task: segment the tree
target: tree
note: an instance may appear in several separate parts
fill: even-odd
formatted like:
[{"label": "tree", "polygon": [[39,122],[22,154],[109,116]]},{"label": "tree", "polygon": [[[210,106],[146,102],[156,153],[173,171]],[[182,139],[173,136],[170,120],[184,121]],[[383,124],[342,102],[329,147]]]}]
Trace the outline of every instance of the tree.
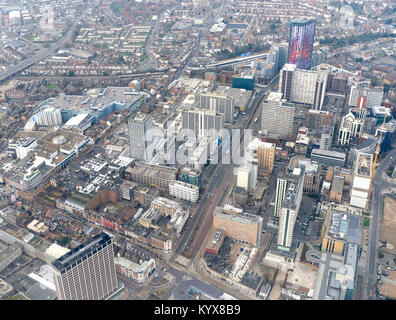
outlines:
[{"label": "tree", "polygon": [[58,244],[62,246],[66,246],[70,241],[70,238],[66,236],[62,236],[57,239]]}]

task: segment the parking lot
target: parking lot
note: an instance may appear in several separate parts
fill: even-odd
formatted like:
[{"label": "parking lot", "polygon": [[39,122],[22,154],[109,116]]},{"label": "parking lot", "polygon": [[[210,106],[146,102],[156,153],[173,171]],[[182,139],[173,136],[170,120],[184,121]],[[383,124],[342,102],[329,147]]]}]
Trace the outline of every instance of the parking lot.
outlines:
[{"label": "parking lot", "polygon": [[301,204],[299,212],[297,217],[294,231],[294,235],[295,239],[300,240],[305,242],[317,239],[320,235],[321,226],[320,222],[316,220],[317,214],[317,205],[318,199],[304,195],[303,195]]}]

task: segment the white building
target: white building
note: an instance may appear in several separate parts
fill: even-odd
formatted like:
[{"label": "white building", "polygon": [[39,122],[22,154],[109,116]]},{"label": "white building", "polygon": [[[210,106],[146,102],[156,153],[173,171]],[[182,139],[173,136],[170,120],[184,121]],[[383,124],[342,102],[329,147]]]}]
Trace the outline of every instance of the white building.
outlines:
[{"label": "white building", "polygon": [[158,141],[157,137],[152,136],[154,133],[154,126],[152,117],[144,114],[139,113],[132,119],[128,120],[129,141],[130,151],[130,156],[134,159],[139,161],[143,161],[149,163],[153,159],[154,155],[155,145]]},{"label": "white building", "polygon": [[189,160],[189,164],[195,169],[199,171],[201,171],[203,167],[207,162],[210,154],[210,143],[209,138],[205,137],[202,137],[199,141],[198,145],[195,149],[194,146],[191,146],[192,150],[193,150],[192,155]]},{"label": "white building", "polygon": [[261,126],[261,130],[266,130],[270,133],[279,135],[280,139],[290,140],[293,135],[293,124],[295,109],[295,105],[291,103],[286,102],[286,100],[282,99],[282,93],[275,92],[271,92],[267,98],[263,103],[262,109]]},{"label": "white building", "polygon": [[[283,180],[283,199],[280,205],[280,215],[277,244],[279,249],[289,251],[292,244],[293,235],[295,223],[299,210],[302,198],[305,170],[305,166],[296,166],[293,171],[293,175],[287,175],[277,181]],[[278,202],[280,200],[277,193]]]},{"label": "white building", "polygon": [[170,182],[169,187],[169,194],[174,197],[185,200],[195,203],[198,201],[199,195],[199,187],[185,182],[174,180]]},{"label": "white building", "polygon": [[324,65],[319,66],[317,71],[298,69],[296,65],[292,64],[285,64],[280,73],[279,87],[278,92],[283,94],[283,98],[290,102],[312,105],[313,109],[320,110],[322,109],[323,104],[326,91],[328,75],[329,74],[328,67]]},{"label": "white building", "polygon": [[156,266],[155,264],[155,260],[152,258],[148,260],[144,261],[139,261],[139,264],[122,257],[115,257],[114,261],[117,272],[127,277],[135,280],[140,283],[144,282],[154,270]]},{"label": "white building", "polygon": [[350,201],[350,205],[364,209],[366,207],[369,196],[369,192],[371,179],[371,173],[372,167],[373,155],[371,154],[359,153],[355,166],[355,170],[353,179],[351,196]]},{"label": "white building", "polygon": [[42,110],[35,114],[30,118],[29,122],[33,122],[41,126],[56,126],[62,124],[62,121],[61,110],[58,109],[53,107],[49,107]]},{"label": "white building", "polygon": [[234,115],[235,103],[235,98],[231,96],[226,95],[222,95],[215,93],[207,93],[201,92],[203,93],[195,94],[195,98],[194,107],[200,109],[204,109],[213,110],[217,113],[223,115],[225,123],[232,123]]},{"label": "white building", "polygon": [[36,139],[32,137],[24,137],[22,138],[21,138],[16,141],[11,140],[8,145],[9,149],[14,149],[16,153],[16,157],[19,159],[22,159],[27,156],[27,154],[33,150],[37,145]]},{"label": "white building", "polygon": [[21,23],[21,12],[17,10],[14,10],[9,12],[9,17],[10,25],[20,25]]},{"label": "white building", "polygon": [[256,164],[250,163],[244,163],[243,165],[238,168],[237,175],[237,186],[242,188],[249,192],[255,189],[256,188],[258,172],[258,165]]},{"label": "white building", "polygon": [[351,139],[360,137],[360,136],[363,131],[364,123],[364,119],[358,118],[351,112],[348,113],[348,114],[343,117],[340,126],[338,138],[338,144],[343,145],[347,145],[349,144]]},{"label": "white building", "polygon": [[348,102],[349,106],[360,108],[369,108],[375,106],[381,105],[382,103],[384,92],[384,88],[379,86],[370,88],[370,81],[363,81],[354,84],[351,86],[350,97]]}]

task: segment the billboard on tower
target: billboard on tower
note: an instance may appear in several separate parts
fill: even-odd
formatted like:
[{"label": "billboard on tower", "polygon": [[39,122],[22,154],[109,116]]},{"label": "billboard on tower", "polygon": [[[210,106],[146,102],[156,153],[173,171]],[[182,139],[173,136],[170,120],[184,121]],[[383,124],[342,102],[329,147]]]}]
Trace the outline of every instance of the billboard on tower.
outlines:
[{"label": "billboard on tower", "polygon": [[298,69],[310,69],[311,65],[311,59],[312,55],[314,38],[315,34],[316,20],[311,20],[303,22],[291,22],[290,29],[289,52],[289,64],[296,64]]}]

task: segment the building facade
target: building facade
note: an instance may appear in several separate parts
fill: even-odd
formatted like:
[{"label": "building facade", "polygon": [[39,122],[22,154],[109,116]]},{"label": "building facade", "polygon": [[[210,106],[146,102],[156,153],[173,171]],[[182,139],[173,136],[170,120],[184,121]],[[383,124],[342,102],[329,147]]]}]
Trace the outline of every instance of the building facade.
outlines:
[{"label": "building facade", "polygon": [[122,257],[117,257],[114,259],[116,271],[120,274],[136,281],[139,283],[143,283],[150,275],[154,271],[156,266],[155,264],[155,260],[152,258],[148,260],[144,261],[140,263],[136,263]]},{"label": "building facade", "polygon": [[311,63],[313,48],[313,44],[315,35],[316,21],[314,20],[309,20],[307,21],[294,21],[290,23],[289,49],[288,52],[289,60],[287,61],[291,64],[296,64],[298,68],[303,69],[309,70],[311,67]]},{"label": "building facade", "polygon": [[316,71],[300,69],[299,70],[295,64],[285,64],[280,72],[280,76],[278,92],[283,93],[283,98],[290,102],[291,102],[309,105],[316,110],[321,110],[324,102],[324,98],[326,93],[328,76],[329,72],[326,65],[321,65]]},{"label": "building facade", "polygon": [[191,110],[182,110],[182,129],[189,130],[194,133],[194,137],[197,138],[200,136],[207,136],[209,131],[214,129],[218,132],[224,128],[224,115],[220,114],[213,110],[206,110],[195,109]]},{"label": "building facade", "polygon": [[169,192],[169,185],[172,180],[176,180],[177,173],[177,169],[175,168],[158,165],[151,165],[137,162],[133,162],[124,172],[125,179],[131,181],[150,187],[154,187],[160,190]]},{"label": "building facade", "polygon": [[230,237],[244,243],[248,243],[254,246],[260,245],[261,241],[261,233],[263,221],[262,217],[250,214],[244,213],[233,213],[225,212],[218,207],[214,212],[213,221],[213,227],[219,229],[224,230],[226,237]]},{"label": "building facade", "polygon": [[154,128],[153,122],[151,117],[143,114],[139,114],[134,117],[136,118],[128,120],[129,139],[130,151],[130,155],[133,159],[146,162],[150,162],[153,157],[152,150],[150,151],[149,145],[151,145],[153,141],[149,141],[149,136],[148,132]]},{"label": "building facade", "polygon": [[282,94],[271,92],[266,101],[263,102],[262,110],[261,125],[261,129],[277,135],[282,139],[291,140],[293,136],[293,124],[295,109],[295,105],[291,103],[285,102],[282,98]]},{"label": "building facade", "polygon": [[232,123],[234,114],[235,104],[235,100],[233,97],[220,95],[212,93],[201,93],[195,95],[195,102],[194,104],[195,108],[201,109],[212,110],[219,114],[222,114],[224,118],[224,122],[228,123]]},{"label": "building facade", "polygon": [[169,194],[174,197],[195,203],[198,201],[199,197],[199,187],[196,186],[185,182],[179,181],[175,181],[175,180],[170,183],[169,188]]},{"label": "building facade", "polygon": [[338,138],[338,144],[343,145],[348,145],[353,138],[359,138],[361,134],[363,131],[364,123],[364,119],[358,118],[351,112],[350,112],[345,116],[343,117],[340,126]]},{"label": "building facade", "polygon": [[363,209],[366,207],[369,196],[370,185],[371,181],[371,174],[373,158],[373,154],[367,154],[361,153],[358,157],[355,166],[350,203],[350,205],[358,207]]},{"label": "building facade", "polygon": [[[286,175],[280,178],[287,183],[283,183],[283,198],[280,207],[280,214],[278,234],[277,244],[279,249],[286,251],[289,251],[292,245],[293,235],[295,223],[299,210],[302,198],[304,182],[305,168],[304,166],[296,166],[294,169],[292,174]],[[278,201],[280,200],[278,196]]]},{"label": "building facade", "polygon": [[114,260],[113,244],[110,237],[105,233],[101,233],[94,236],[85,243],[80,245],[54,261],[52,263],[54,274],[57,296],[59,300],[100,300],[107,299],[113,295],[118,289],[118,284]]}]

